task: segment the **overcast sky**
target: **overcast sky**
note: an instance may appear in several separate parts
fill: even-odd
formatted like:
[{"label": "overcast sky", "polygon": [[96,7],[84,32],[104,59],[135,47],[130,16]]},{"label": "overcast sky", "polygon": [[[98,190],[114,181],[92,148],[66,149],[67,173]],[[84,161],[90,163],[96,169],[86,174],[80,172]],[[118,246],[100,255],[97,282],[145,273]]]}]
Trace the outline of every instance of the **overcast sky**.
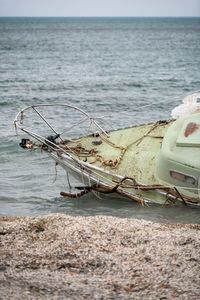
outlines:
[{"label": "overcast sky", "polygon": [[0,0],[0,16],[200,16],[200,0]]}]

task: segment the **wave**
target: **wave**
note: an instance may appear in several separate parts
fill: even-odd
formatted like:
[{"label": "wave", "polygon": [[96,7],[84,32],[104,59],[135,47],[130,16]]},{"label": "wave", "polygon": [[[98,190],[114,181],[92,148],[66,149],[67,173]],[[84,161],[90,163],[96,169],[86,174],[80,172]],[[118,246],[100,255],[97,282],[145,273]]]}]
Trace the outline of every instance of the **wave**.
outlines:
[{"label": "wave", "polygon": [[124,83],[124,86],[131,87],[142,88],[143,86],[141,83],[131,82],[127,83]]},{"label": "wave", "polygon": [[9,83],[27,83],[27,80],[23,79],[15,78],[11,79],[0,80],[0,84]]},{"label": "wave", "polygon": [[3,106],[11,106],[12,104],[12,103],[7,101],[4,101],[0,102],[0,107]]},{"label": "wave", "polygon": [[175,78],[167,78],[169,79],[163,78],[158,79],[159,82],[171,82],[175,83],[181,81]]}]

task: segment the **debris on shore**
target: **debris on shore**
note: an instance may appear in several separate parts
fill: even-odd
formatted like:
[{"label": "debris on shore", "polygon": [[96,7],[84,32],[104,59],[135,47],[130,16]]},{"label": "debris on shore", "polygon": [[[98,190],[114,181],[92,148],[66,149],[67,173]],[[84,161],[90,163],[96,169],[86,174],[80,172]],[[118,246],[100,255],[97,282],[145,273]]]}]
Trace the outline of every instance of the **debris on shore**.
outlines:
[{"label": "debris on shore", "polygon": [[0,299],[8,300],[13,299],[113,299],[200,299],[200,224],[162,224],[134,219],[122,219],[108,216],[76,217],[60,214],[51,214],[46,216],[34,217],[0,217]]}]

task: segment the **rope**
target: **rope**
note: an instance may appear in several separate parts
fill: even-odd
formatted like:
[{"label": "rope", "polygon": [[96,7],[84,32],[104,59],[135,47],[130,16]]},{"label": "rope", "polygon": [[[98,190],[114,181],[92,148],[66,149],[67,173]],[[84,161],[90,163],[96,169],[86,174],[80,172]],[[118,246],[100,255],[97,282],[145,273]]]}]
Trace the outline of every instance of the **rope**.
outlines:
[{"label": "rope", "polygon": [[[116,192],[128,197],[139,202],[143,205],[147,203],[146,202],[143,197],[142,192],[142,191],[157,190],[165,191],[166,193],[166,201],[169,196],[176,198],[173,200],[180,199],[181,199],[184,204],[187,205],[187,202],[198,203],[200,203],[200,198],[189,197],[182,194],[178,191],[177,187],[169,187],[158,184],[150,185],[141,184],[137,182],[134,178],[130,177],[124,177],[123,179],[118,182],[117,181],[113,181],[117,183],[114,187],[111,187],[104,184],[96,183],[92,185],[86,186],[81,186],[75,187],[76,189],[81,190],[83,190],[79,193],[73,193],[75,194],[62,192],[61,191],[60,195],[70,197],[72,198],[79,197],[88,193],[92,191],[94,191],[105,194],[109,194],[114,193]],[[135,195],[130,194],[123,190],[119,189],[120,188],[130,188],[137,189],[139,193],[139,197]],[[123,182],[127,180],[132,181],[132,184],[126,185]],[[169,200],[172,201],[172,199]]]},{"label": "rope", "polygon": [[[175,100],[179,100],[186,97],[187,96],[191,95],[191,91],[190,93],[184,94],[181,95],[183,96],[175,96],[177,97],[172,96],[167,99],[167,102],[166,99],[164,99],[159,101],[153,102],[149,104],[144,105],[134,108],[133,107],[133,111],[137,111],[142,109],[148,107],[162,103],[170,102]],[[199,93],[200,91],[198,90],[193,92],[192,93],[192,94],[197,93]]]},{"label": "rope", "polygon": [[168,123],[170,121],[162,121],[158,120],[160,121],[155,122],[145,134],[138,139],[125,146],[118,145],[112,142],[105,137],[102,133],[98,132],[98,133],[102,140],[112,147],[115,148],[120,149],[121,151],[120,155],[114,160],[111,159],[107,160],[103,158],[104,157],[100,155],[95,153],[96,152],[92,152],[90,153],[94,156],[94,160],[90,162],[90,164],[94,164],[96,161],[100,161],[101,165],[104,166],[108,166],[112,168],[113,169],[117,168],[122,160],[126,151],[131,145],[135,144],[138,146],[145,137],[149,135],[149,133],[153,131],[156,128],[161,125],[164,125]]},{"label": "rope", "polygon": [[55,162],[55,176],[53,182],[54,184],[56,182],[57,178],[57,168],[58,162]]},{"label": "rope", "polygon": [[[200,203],[200,198],[198,198],[186,196],[182,194],[178,191],[177,187],[173,187],[165,186],[159,184],[147,185],[139,183],[133,178],[131,177],[125,177],[120,181],[119,182],[112,180],[117,183],[117,185],[123,188],[131,188],[138,189],[146,191],[153,190],[161,190],[167,192],[167,194],[169,194],[177,198],[180,198],[186,206],[186,201],[196,203]],[[134,182],[133,183],[128,185],[125,185],[122,183],[128,179],[130,181]]]},{"label": "rope", "polygon": [[66,170],[67,180],[69,188],[70,193],[71,191],[72,187],[70,182],[68,170],[67,172]]}]

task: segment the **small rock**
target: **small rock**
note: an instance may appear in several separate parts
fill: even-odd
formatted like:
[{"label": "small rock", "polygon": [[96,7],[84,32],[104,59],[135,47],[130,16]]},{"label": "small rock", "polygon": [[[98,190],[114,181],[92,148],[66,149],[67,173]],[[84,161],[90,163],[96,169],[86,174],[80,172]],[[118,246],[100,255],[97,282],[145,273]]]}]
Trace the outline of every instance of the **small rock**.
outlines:
[{"label": "small rock", "polygon": [[6,266],[4,265],[0,265],[0,271],[5,271],[6,270]]}]

